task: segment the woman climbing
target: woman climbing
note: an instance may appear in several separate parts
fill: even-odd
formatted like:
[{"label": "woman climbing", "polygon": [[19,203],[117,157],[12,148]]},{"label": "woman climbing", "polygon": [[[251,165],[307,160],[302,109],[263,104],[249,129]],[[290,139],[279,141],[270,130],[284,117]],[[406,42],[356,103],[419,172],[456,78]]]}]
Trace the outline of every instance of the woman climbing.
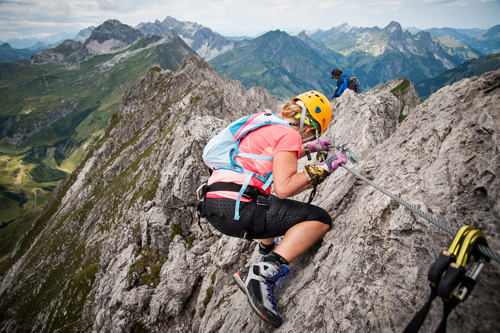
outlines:
[{"label": "woman climbing", "polygon": [[[263,320],[275,327],[280,326],[282,320],[278,310],[274,293],[276,283],[280,283],[290,271],[288,264],[324,237],[331,227],[331,217],[324,209],[310,204],[291,200],[287,198],[317,186],[341,165],[347,161],[344,155],[340,154],[333,155],[323,162],[306,165],[303,172],[297,172],[298,159],[312,152],[328,151],[331,144],[328,140],[317,140],[330,124],[332,109],[328,100],[321,92],[309,91],[298,96],[282,106],[281,118],[269,113],[264,116],[276,117],[277,121],[269,121],[244,135],[236,146],[234,164],[246,172],[235,172],[229,168],[219,168],[213,171],[205,189],[204,210],[206,218],[215,229],[229,236],[251,239],[260,239],[259,246],[262,261],[242,269],[234,274],[234,278],[241,290],[245,293],[252,308]],[[274,239],[283,235],[281,242],[276,246]],[[275,195],[271,195],[270,182],[273,181]]]}]

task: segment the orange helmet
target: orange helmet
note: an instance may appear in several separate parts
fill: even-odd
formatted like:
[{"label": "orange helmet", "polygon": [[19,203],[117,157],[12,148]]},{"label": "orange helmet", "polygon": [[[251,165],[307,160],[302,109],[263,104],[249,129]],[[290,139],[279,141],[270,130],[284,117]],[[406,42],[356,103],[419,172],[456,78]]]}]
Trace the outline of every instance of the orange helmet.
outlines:
[{"label": "orange helmet", "polygon": [[301,94],[291,100],[294,104],[298,101],[302,101],[305,105],[308,111],[306,117],[309,116],[320,126],[319,130],[319,134],[323,134],[329,124],[331,120],[332,114],[332,108],[330,103],[328,99],[322,94],[316,91],[312,90]]}]

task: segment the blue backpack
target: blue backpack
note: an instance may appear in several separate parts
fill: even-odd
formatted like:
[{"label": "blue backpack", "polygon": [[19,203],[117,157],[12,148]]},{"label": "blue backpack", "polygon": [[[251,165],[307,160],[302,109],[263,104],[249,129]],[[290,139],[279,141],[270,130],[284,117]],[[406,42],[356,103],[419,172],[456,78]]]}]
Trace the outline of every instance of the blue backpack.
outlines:
[{"label": "blue backpack", "polygon": [[273,157],[257,155],[253,154],[239,153],[238,147],[241,139],[254,130],[264,126],[276,124],[289,126],[289,123],[266,109],[264,112],[244,117],[232,123],[216,136],[210,140],[204,149],[202,157],[205,164],[213,170],[222,169],[248,174],[239,192],[236,204],[234,220],[240,220],[239,212],[240,200],[246,189],[252,177],[253,177],[265,184],[260,188],[264,191],[271,185],[273,178],[271,171],[263,176],[257,173],[245,169],[240,165],[236,163],[235,158],[238,156],[255,159],[272,161]]}]

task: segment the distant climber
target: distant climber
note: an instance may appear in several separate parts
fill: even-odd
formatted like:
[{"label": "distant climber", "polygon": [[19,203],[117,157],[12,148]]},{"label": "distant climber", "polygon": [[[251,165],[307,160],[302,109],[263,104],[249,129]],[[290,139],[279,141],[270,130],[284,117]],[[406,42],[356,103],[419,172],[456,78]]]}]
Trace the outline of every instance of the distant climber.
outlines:
[{"label": "distant climber", "polygon": [[337,80],[337,87],[332,97],[332,100],[340,96],[346,89],[350,89],[359,94],[359,85],[358,81],[356,77],[350,77],[348,73],[344,72],[341,68],[336,68],[331,72],[332,78]]},{"label": "distant climber", "polygon": [[[228,236],[260,240],[257,247],[262,261],[237,271],[233,277],[246,296],[251,308],[263,320],[276,328],[283,322],[279,313],[274,291],[292,270],[288,266],[290,262],[306,251],[330,230],[332,223],[331,217],[323,208],[303,202],[286,199],[320,184],[341,165],[348,162],[343,154],[334,154],[325,161],[306,165],[303,172],[297,172],[298,159],[314,152],[329,151],[331,144],[328,140],[319,140],[319,136],[327,129],[332,116],[331,104],[325,96],[315,91],[309,91],[299,95],[283,105],[280,118],[269,111],[240,119],[229,126],[230,130],[224,130],[209,142],[203,153],[205,163],[215,169],[203,189],[199,206],[200,216],[204,216],[215,229]],[[233,136],[232,131],[248,133],[233,143],[237,152],[230,161],[235,167],[212,167],[221,160],[216,156],[225,156],[221,141],[227,146]],[[280,243],[275,244],[275,238],[284,235]],[[273,183],[275,195],[271,195],[270,183]]]}]

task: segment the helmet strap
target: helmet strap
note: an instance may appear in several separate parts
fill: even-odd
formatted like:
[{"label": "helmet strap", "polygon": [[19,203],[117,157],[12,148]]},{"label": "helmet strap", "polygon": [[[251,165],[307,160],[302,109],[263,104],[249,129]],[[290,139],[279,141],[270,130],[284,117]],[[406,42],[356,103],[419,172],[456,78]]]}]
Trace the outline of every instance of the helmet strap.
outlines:
[{"label": "helmet strap", "polygon": [[[305,116],[307,111],[307,106],[306,108],[305,103],[300,100],[298,100],[297,99],[296,104],[301,106],[302,108],[302,110],[300,122],[299,133],[301,136],[302,138],[302,134],[304,125]],[[304,142],[304,138],[302,141]]]},{"label": "helmet strap", "polygon": [[318,138],[317,137],[317,135],[312,135],[314,136],[310,136],[306,138],[304,138],[302,139],[302,143],[304,143],[308,142],[312,139]]},{"label": "helmet strap", "polygon": [[[302,108],[302,110],[300,122],[299,133],[301,136],[302,138],[302,134],[304,126],[305,117],[307,110],[307,108],[304,102],[300,100],[298,100],[295,102],[298,106],[299,104]],[[307,137],[302,139],[302,143],[305,143],[315,138],[318,139],[319,137],[318,132],[315,128],[315,135]]]}]

